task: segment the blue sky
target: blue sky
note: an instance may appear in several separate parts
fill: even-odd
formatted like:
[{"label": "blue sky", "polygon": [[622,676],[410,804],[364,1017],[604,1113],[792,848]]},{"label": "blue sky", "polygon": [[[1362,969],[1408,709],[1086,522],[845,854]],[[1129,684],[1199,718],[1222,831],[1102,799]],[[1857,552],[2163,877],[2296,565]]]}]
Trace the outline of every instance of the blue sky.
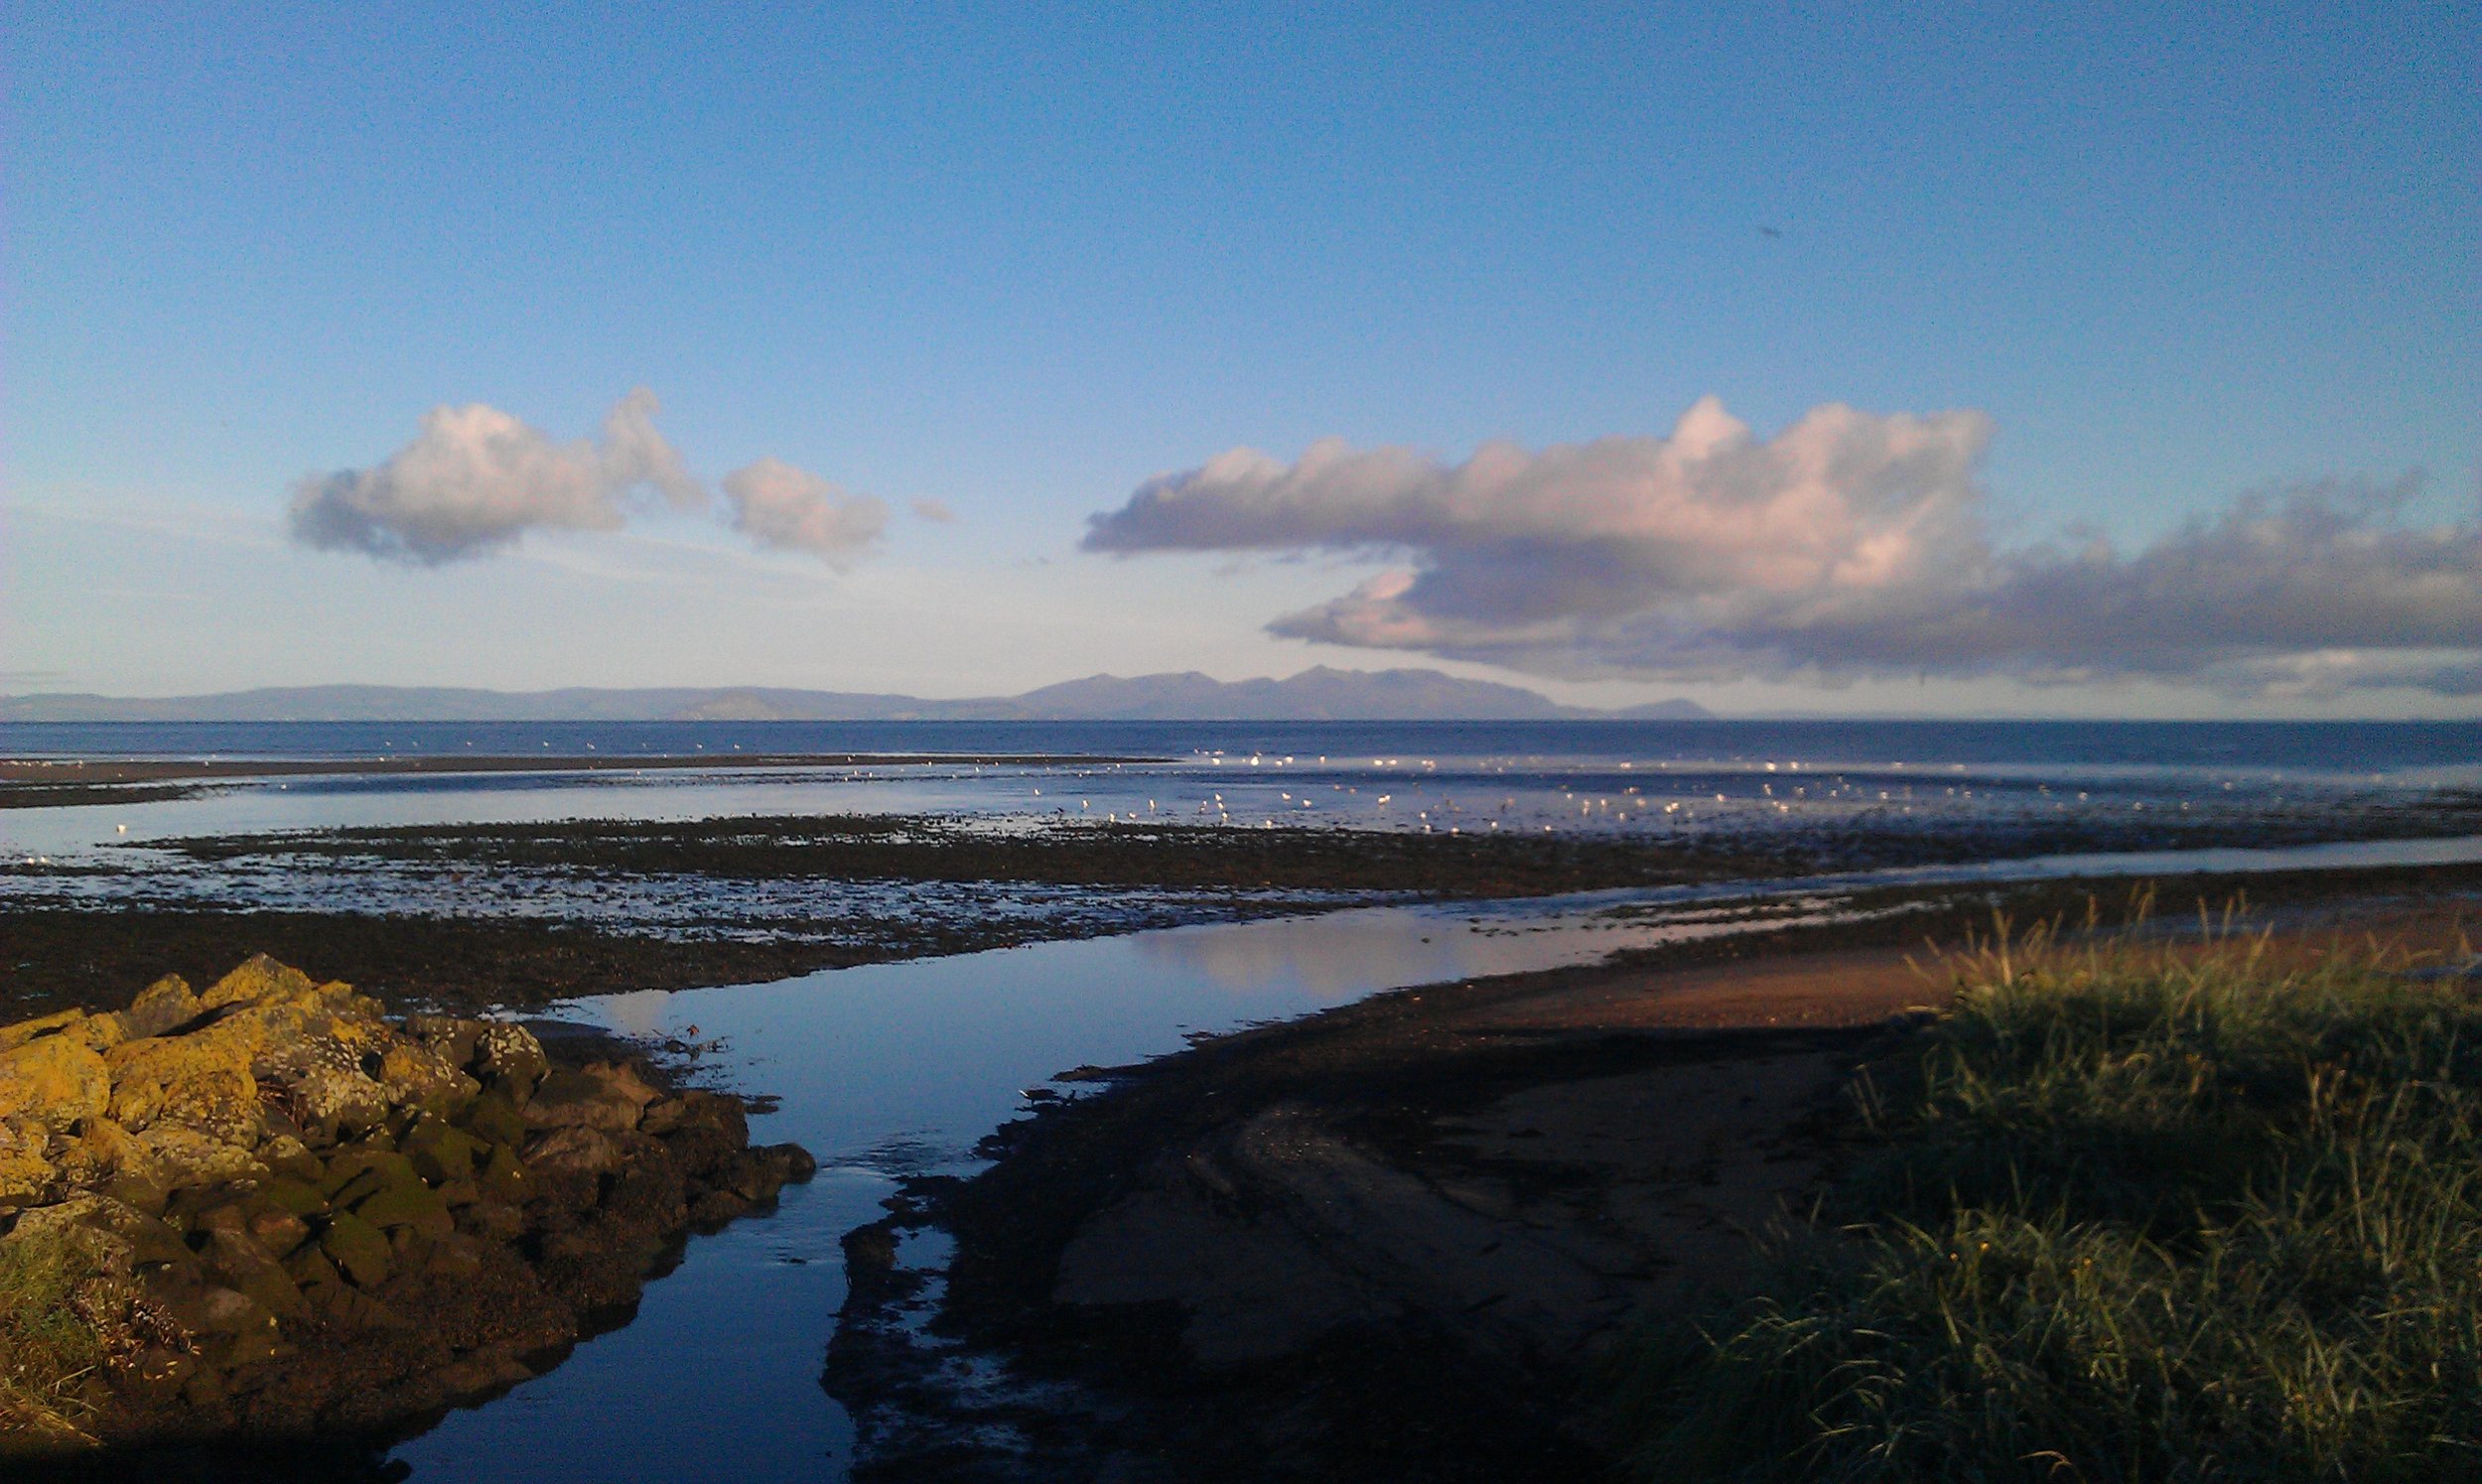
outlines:
[{"label": "blue sky", "polygon": [[[2482,473],[2482,22],[2471,7],[788,7],[782,8],[8,7],[2,688],[144,693],[338,680],[527,685],[745,682],[968,695],[1109,670],[1433,664],[1606,702],[1688,693],[1724,708],[2140,714],[2475,714],[2472,670]],[[1727,573],[1690,592],[1678,549],[1630,537],[1634,579],[1522,634],[1454,606],[1458,570],[1557,586],[1605,539],[1563,527],[1480,534],[1458,509],[1369,535],[1313,480],[1279,527],[1191,522],[1176,542],[1080,549],[1091,516],[1122,510],[1142,483],[1249,447],[1288,467],[1320,439],[1421,451],[1448,478],[1478,448],[1660,439],[1712,396],[1778,462],[1814,407],[1989,419],[1969,471],[1979,595],[2057,592],[2010,555],[2098,532],[2131,564],[2254,490],[2423,474],[2362,562],[2307,600],[2343,610],[2418,567],[2428,606],[2184,655],[2104,636],[2075,651],[1899,654],[1881,631],[1932,620],[1873,608],[1869,644],[1784,639],[1814,608],[1750,605]],[[437,405],[484,404],[560,443],[587,438],[633,387],[660,398],[656,426],[726,517],[629,499],[620,529],[548,523],[428,565],[305,542],[287,514],[303,476],[382,467]],[[881,539],[835,557],[778,542],[719,480],[773,459],[887,508]],[[1394,627],[1291,622],[1395,570],[1420,575]],[[2313,510],[2277,534],[2297,566],[2333,559]],[[1945,505],[1933,491],[1854,523],[1858,540]],[[1171,487],[1195,510],[1260,496],[1194,482]]]}]

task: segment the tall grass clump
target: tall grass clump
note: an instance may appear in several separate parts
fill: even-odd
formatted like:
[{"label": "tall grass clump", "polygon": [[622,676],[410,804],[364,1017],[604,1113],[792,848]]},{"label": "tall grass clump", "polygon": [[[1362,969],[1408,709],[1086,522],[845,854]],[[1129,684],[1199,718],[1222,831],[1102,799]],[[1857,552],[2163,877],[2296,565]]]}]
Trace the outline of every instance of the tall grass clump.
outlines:
[{"label": "tall grass clump", "polygon": [[2264,938],[2145,948],[2127,940],[2071,949],[2045,931],[2012,940],[2003,931],[1961,965],[1953,1005],[1863,1101],[1879,1145],[1830,1199],[1845,1227],[1783,1244],[1757,1295],[1692,1331],[1651,1334],[1621,1363],[1618,1412],[1633,1473],[1645,1479],[1992,1481],[2482,1480],[2482,1011],[2468,982],[2415,979],[2380,950],[2278,961]]},{"label": "tall grass clump", "polygon": [[21,1236],[0,1242],[0,1457],[81,1446],[91,1440],[80,1426],[93,1412],[87,1395],[106,1365],[108,1317],[126,1308],[132,1291],[128,1283],[100,1277],[86,1249],[64,1233],[33,1239]]}]

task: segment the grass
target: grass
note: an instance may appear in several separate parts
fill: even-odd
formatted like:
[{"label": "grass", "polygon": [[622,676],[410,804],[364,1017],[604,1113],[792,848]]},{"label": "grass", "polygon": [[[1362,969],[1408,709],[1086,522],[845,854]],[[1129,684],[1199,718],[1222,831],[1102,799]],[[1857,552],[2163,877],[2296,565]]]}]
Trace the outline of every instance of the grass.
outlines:
[{"label": "grass", "polygon": [[107,1362],[106,1317],[129,1306],[130,1285],[99,1277],[83,1249],[63,1237],[17,1238],[0,1242],[0,1458],[84,1445],[91,1440],[81,1425],[92,1414],[89,1394]]},{"label": "grass", "polygon": [[1782,1241],[1757,1295],[1692,1329],[1648,1333],[1616,1367],[1617,1415],[1632,1476],[1650,1479],[2001,1481],[2482,1480],[2482,1010],[2468,982],[2408,978],[2404,958],[2377,949],[2278,963],[2264,940],[2213,936],[2203,949],[2119,940],[2072,948],[2047,931],[2015,938],[2001,934],[1962,964],[1954,1004],[1864,1106],[1880,1143],[1831,1199],[1844,1227]]}]

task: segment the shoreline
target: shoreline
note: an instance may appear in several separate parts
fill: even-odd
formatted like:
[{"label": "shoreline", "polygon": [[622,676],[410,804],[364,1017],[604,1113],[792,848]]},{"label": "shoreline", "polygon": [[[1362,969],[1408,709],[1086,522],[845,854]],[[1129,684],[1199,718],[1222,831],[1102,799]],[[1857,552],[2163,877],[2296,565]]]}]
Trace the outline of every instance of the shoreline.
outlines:
[{"label": "shoreline", "polygon": [[[970,1180],[918,1180],[846,1244],[855,1282],[825,1378],[864,1425],[864,1478],[1507,1478],[1550,1470],[1583,1474],[1608,1461],[1580,1403],[1602,1352],[1645,1315],[1681,1314],[1748,1269],[1750,1233],[1828,1181],[1856,1144],[1846,1090],[1857,1070],[1899,1049],[1939,991],[1886,926],[1805,928],[1586,967],[1400,990],[1280,1025],[1237,1031],[1138,1067],[1079,1070],[1100,1092],[1041,1106],[985,1143],[996,1163]],[[2391,930],[2454,952],[2463,921],[2482,913],[2482,874],[2466,870],[2396,882],[2295,880],[2273,892],[2268,926],[2287,952]],[[1026,1384],[1018,1400],[967,1397],[937,1380],[940,1366],[998,1358]],[[956,1240],[944,1273],[896,1262],[905,1235],[935,1230]],[[1895,927],[1916,946],[1928,931],[1955,941],[1972,920],[1953,910]],[[997,1459],[956,1441],[1015,1429],[1034,1451]],[[2159,930],[2177,935],[2196,884],[2165,885]]]},{"label": "shoreline", "polygon": [[1142,756],[1029,753],[907,753],[882,752],[760,753],[721,752],[711,754],[401,755],[325,758],[276,757],[128,759],[58,757],[0,757],[0,809],[149,802],[191,796],[213,784],[288,777],[718,770],[794,771],[812,768],[924,765],[979,766],[1074,766],[1156,761]]}]

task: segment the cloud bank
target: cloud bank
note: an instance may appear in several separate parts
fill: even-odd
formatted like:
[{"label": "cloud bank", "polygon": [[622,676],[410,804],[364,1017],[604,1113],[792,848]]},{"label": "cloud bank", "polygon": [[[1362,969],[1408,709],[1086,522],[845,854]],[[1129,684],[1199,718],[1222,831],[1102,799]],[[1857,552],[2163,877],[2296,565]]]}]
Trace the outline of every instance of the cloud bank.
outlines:
[{"label": "cloud bank", "polygon": [[1100,552],[1261,551],[1404,554],[1413,564],[1269,626],[1279,634],[1362,647],[1416,650],[1561,676],[1627,675],[1687,679],[2003,674],[2040,683],[2150,677],[2206,681],[2239,691],[2313,694],[2371,685],[2408,685],[2453,695],[2482,692],[2482,519],[2424,528],[2404,519],[2412,487],[2328,483],[2243,499],[2130,555],[2101,542],[2002,550],[1993,538],[1977,472],[1993,427],[1979,412],[1879,416],[1837,405],[1818,407],[1773,439],[1760,439],[1711,397],[1690,408],[1667,438],[1612,438],[1534,452],[1496,443],[1451,466],[1403,449],[1356,450],[1330,439],[1290,465],[1246,449],[1141,486],[1124,506],[1092,517],[1083,545]]},{"label": "cloud bank", "polygon": [[806,552],[841,570],[860,556],[885,530],[890,512],[884,503],[870,496],[849,494],[831,481],[769,457],[726,475],[721,484],[733,513],[733,524],[762,547]]},{"label": "cloud bank", "polygon": [[[376,467],[308,475],[293,487],[287,525],[294,540],[315,548],[352,552],[420,567],[487,556],[533,530],[611,531],[642,510],[665,505],[685,513],[708,509],[713,498],[653,425],[659,406],[652,392],[638,387],[616,404],[596,439],[563,444],[503,411],[482,404],[436,408],[423,418],[417,438]],[[887,507],[774,458],[731,472],[721,480],[733,525],[762,547],[809,552],[841,570],[864,554],[886,527]]]}]

